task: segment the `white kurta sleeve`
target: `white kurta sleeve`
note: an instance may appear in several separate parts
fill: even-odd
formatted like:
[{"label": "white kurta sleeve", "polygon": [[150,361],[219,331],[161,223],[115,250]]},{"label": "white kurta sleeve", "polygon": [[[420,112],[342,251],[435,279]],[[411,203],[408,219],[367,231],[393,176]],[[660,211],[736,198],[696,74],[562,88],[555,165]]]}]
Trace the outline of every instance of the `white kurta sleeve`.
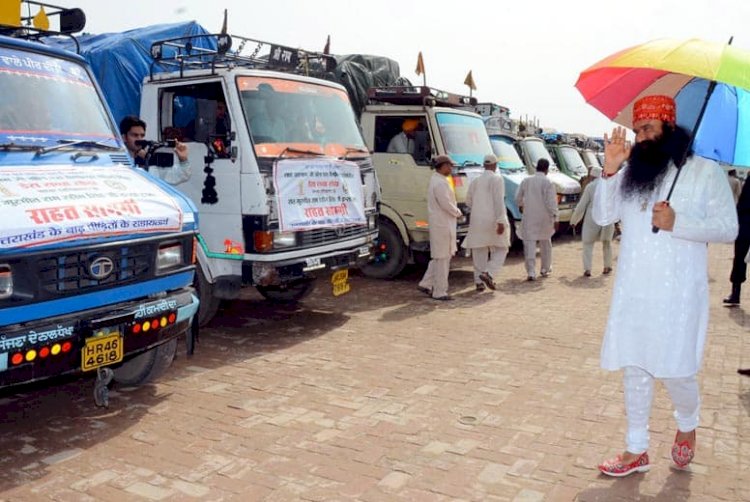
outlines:
[{"label": "white kurta sleeve", "polygon": [[545,184],[544,191],[544,202],[548,212],[553,216],[555,221],[558,221],[559,216],[558,213],[557,196],[556,191],[553,184],[550,182]]},{"label": "white kurta sleeve", "polygon": [[525,178],[520,184],[515,197],[515,202],[518,207],[523,207],[524,203],[524,195],[527,183],[526,179],[530,178]]},{"label": "white kurta sleeve", "polygon": [[461,217],[463,214],[456,204],[455,199],[450,186],[446,183],[440,183],[435,192],[435,199],[439,207],[448,214],[456,218]]},{"label": "white kurta sleeve", "polygon": [[473,203],[474,192],[476,188],[477,184],[475,178],[470,184],[467,193],[465,201],[466,206],[470,208],[471,208]]},{"label": "white kurta sleeve", "polygon": [[596,187],[596,185],[591,181],[585,188],[580,200],[575,208],[570,221],[570,225],[577,225],[583,218],[592,201],[592,194]]},{"label": "white kurta sleeve", "polygon": [[172,167],[162,168],[158,168],[158,176],[163,180],[172,185],[177,185],[185,182],[189,180],[191,176],[191,166],[189,160],[184,161],[186,162],[180,162]]},{"label": "white kurta sleeve", "polygon": [[617,222],[621,219],[620,208],[621,203],[620,186],[623,171],[622,170],[612,176],[607,178],[602,178],[597,184],[596,190],[593,197],[592,216],[596,224],[603,226]]},{"label": "white kurta sleeve", "polygon": [[703,210],[695,213],[676,213],[675,223],[672,233],[672,237],[688,240],[702,242],[733,242],[738,234],[738,224],[737,213],[731,188],[727,182],[723,171],[717,164],[713,164],[702,168],[707,170],[705,189],[703,193],[705,199],[694,203],[704,205]]}]

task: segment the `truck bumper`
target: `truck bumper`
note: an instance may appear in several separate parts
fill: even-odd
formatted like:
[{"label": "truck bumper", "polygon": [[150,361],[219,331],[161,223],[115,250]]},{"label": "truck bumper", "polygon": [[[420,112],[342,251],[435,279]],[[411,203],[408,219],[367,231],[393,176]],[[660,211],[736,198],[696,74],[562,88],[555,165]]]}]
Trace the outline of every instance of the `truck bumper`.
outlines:
[{"label": "truck bumper", "polygon": [[0,327],[0,388],[34,381],[60,375],[83,372],[86,343],[98,337],[120,335],[122,360],[106,362],[101,366],[115,366],[130,357],[166,342],[186,332],[199,305],[192,288],[184,288],[169,293],[159,299],[145,299],[67,314],[62,316],[8,326]]},{"label": "truck bumper", "polygon": [[344,268],[359,268],[371,260],[374,244],[370,241],[345,248],[318,254],[312,257],[290,259],[273,262],[245,261],[242,267],[243,282],[253,285],[269,286],[282,284],[308,278],[312,278],[319,274]]}]

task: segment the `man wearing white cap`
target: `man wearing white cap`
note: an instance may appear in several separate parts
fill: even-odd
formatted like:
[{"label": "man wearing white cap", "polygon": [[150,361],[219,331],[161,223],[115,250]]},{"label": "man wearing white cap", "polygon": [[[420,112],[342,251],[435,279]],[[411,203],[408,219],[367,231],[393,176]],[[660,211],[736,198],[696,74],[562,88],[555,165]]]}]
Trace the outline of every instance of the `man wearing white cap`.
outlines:
[{"label": "man wearing white cap", "polygon": [[580,200],[577,205],[571,218],[570,225],[576,225],[583,219],[582,233],[583,255],[584,277],[590,277],[592,268],[594,243],[599,239],[602,243],[603,259],[604,263],[603,274],[609,274],[612,270],[612,249],[611,245],[614,234],[614,223],[600,227],[594,220],[591,209],[594,194],[602,173],[602,168],[598,166],[593,166],[590,171],[592,179],[586,186]]},{"label": "man wearing white cap", "polygon": [[461,246],[471,250],[474,268],[474,280],[477,291],[483,291],[487,287],[493,290],[497,289],[494,281],[503,265],[510,245],[507,215],[504,199],[504,179],[496,173],[497,159],[493,154],[485,156],[483,164],[485,171],[470,183],[466,199],[467,206],[471,209],[469,231]]}]

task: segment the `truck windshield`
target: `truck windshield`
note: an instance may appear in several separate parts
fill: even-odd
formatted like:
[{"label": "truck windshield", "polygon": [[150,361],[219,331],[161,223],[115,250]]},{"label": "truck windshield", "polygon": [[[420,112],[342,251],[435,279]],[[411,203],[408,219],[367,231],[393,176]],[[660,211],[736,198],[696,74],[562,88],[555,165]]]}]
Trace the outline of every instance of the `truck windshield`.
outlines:
[{"label": "truck windshield", "polygon": [[493,152],[483,121],[479,117],[447,112],[440,112],[436,114],[436,118],[446,151],[453,161],[459,165],[470,163],[478,165],[482,164],[484,156]]},{"label": "truck windshield", "polygon": [[117,141],[105,108],[85,68],[77,62],[7,47],[0,47],[0,136],[0,143],[21,145],[30,144],[42,147],[55,145],[61,140]]},{"label": "truck windshield", "polygon": [[544,158],[548,160],[550,164],[550,170],[558,170],[556,165],[549,152],[541,140],[531,139],[529,140],[525,140],[521,143],[526,150],[532,163],[534,170],[539,159]]},{"label": "truck windshield", "polygon": [[560,146],[560,152],[569,170],[574,174],[580,176],[587,176],[588,171],[581,157],[575,148],[568,146]]},{"label": "truck windshield", "polygon": [[284,152],[287,148],[341,157],[353,150],[367,152],[346,92],[326,85],[275,78],[242,76],[237,79],[246,123],[252,137],[256,154],[261,157],[275,157]]},{"label": "truck windshield", "polygon": [[493,151],[498,160],[498,166],[500,169],[512,171],[520,170],[524,169],[524,165],[520,157],[514,147],[512,139],[500,136],[492,137],[490,139]]}]

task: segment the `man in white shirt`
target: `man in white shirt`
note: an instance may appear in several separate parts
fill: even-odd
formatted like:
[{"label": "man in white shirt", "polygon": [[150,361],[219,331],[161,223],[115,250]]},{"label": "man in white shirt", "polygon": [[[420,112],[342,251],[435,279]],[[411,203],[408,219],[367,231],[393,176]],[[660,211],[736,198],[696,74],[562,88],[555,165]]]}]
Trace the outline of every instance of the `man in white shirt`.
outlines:
[{"label": "man in white shirt", "polygon": [[[120,123],[119,129],[126,147],[134,162],[135,166],[148,170],[146,163],[147,148],[142,146],[146,132],[146,123],[138,117],[130,115],[123,118]],[[155,169],[151,172],[161,179],[172,185],[177,185],[186,181],[191,177],[191,167],[188,158],[188,149],[186,144],[176,140],[174,151],[180,164],[171,168]]]},{"label": "man in white shirt", "polygon": [[[671,453],[674,463],[680,468],[687,466],[694,456],[700,404],[697,374],[700,368],[707,330],[709,307],[708,301],[707,242],[733,242],[738,230],[737,215],[726,175],[714,161],[691,155],[689,133],[675,125],[675,101],[669,96],[646,96],[636,101],[633,108],[633,126],[635,145],[631,148],[623,127],[615,128],[610,139],[605,135],[605,167],[594,196],[593,218],[600,226],[622,221],[621,244],[609,316],[601,351],[601,366],[612,371],[622,369],[627,422],[626,451],[600,464],[599,470],[607,475],[618,477],[649,470],[648,446],[649,438],[648,426],[655,379],[663,381],[672,400],[677,431]],[[666,198],[679,169],[680,173],[669,202]],[[627,167],[620,168],[627,159]]]},{"label": "man in white shirt", "polygon": [[415,118],[406,118],[402,124],[402,131],[393,137],[390,141],[387,148],[387,153],[401,153],[414,155],[415,151],[415,133],[419,125],[419,120]]}]

